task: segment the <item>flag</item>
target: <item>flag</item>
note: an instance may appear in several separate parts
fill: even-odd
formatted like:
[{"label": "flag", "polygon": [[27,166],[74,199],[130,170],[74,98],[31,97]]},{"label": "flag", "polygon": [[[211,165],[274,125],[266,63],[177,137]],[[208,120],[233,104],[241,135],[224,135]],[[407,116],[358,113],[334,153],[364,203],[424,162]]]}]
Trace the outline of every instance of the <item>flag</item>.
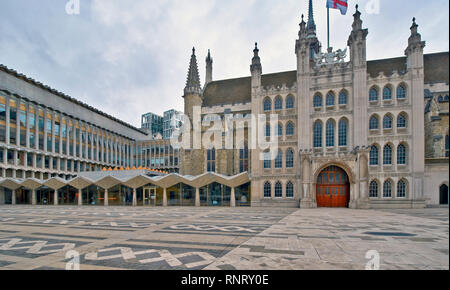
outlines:
[{"label": "flag", "polygon": [[339,9],[342,15],[345,15],[347,11],[348,5],[348,0],[327,0],[327,8],[335,9]]}]

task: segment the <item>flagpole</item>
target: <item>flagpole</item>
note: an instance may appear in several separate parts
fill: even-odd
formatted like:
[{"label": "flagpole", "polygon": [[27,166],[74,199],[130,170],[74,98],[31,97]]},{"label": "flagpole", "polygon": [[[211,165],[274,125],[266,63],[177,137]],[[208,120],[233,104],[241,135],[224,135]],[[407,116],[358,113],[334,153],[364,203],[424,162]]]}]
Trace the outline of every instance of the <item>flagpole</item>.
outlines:
[{"label": "flagpole", "polygon": [[327,34],[328,48],[330,48],[330,20],[329,11],[329,7],[327,7]]}]

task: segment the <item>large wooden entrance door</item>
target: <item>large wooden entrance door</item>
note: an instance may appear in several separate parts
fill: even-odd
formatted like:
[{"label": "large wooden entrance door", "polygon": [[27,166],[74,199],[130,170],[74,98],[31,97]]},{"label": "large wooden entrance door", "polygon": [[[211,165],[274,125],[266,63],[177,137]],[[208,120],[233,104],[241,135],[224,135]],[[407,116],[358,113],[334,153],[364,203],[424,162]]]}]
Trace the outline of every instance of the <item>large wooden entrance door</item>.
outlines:
[{"label": "large wooden entrance door", "polygon": [[317,183],[316,193],[317,203],[318,207],[348,207],[350,198],[350,188],[349,184],[348,177],[344,170],[336,166],[330,166],[321,172],[318,178]]}]

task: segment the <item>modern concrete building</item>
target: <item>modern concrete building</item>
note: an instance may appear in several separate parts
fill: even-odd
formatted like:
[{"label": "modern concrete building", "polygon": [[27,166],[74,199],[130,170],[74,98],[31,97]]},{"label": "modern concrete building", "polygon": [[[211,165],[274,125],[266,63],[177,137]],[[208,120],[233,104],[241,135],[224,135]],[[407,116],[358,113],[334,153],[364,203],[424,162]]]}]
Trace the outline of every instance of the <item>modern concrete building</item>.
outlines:
[{"label": "modern concrete building", "polygon": [[[368,30],[363,27],[360,11],[356,10],[345,50],[323,52],[317,36],[311,0],[306,23],[302,17],[298,38],[295,42],[297,70],[264,75],[259,49],[255,46],[249,77],[215,81],[212,73],[213,63],[210,51],[206,59],[206,83],[201,86],[195,49],[192,53],[184,95],[185,116],[189,117],[195,127],[195,115],[200,113],[200,138],[191,131],[189,143],[196,143],[213,128],[210,140],[226,136],[230,120],[245,126],[230,137],[234,149],[225,149],[222,141],[209,148],[173,148],[169,140],[154,140],[144,132],[4,67],[0,67],[0,159],[2,177],[0,181],[0,203],[92,204],[141,205],[282,206],[286,207],[413,208],[448,204],[448,139],[449,53],[423,54],[424,44],[414,18],[409,38],[392,45],[405,45],[405,56],[392,59],[370,60],[366,58]],[[277,139],[275,157],[268,149],[252,146],[254,139]],[[260,126],[250,126],[251,116],[265,116],[278,115],[277,123],[265,122]],[[150,169],[163,171],[162,176],[153,176]],[[100,178],[92,171],[102,171]],[[221,129],[213,127],[219,122]]]}]

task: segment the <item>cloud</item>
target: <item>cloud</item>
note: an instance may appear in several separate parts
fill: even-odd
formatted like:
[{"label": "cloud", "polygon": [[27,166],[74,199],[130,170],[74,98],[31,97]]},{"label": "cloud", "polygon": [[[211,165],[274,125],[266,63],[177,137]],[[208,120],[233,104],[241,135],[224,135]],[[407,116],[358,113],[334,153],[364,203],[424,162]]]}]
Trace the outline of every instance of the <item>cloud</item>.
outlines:
[{"label": "cloud", "polygon": [[[65,12],[65,1],[43,0],[2,0],[0,6],[4,16],[0,20],[0,62],[30,76],[133,125],[140,126],[140,115],[147,112],[154,112],[160,114],[169,109],[183,110],[184,105],[182,97],[192,46],[196,47],[199,68],[203,84],[206,52],[210,48],[214,59],[214,79],[222,79],[248,76],[254,42],[258,41],[264,73],[296,69],[296,59],[294,48],[301,13],[307,14],[307,1],[289,0],[250,0],[246,1],[230,0],[226,1],[212,0],[81,0],[81,15],[68,16]],[[367,14],[363,7],[371,0],[360,0],[360,4],[364,26],[369,28],[368,59],[402,56],[406,47],[412,16],[417,17],[423,37],[427,42],[427,52],[448,50],[448,15],[440,12],[448,9],[448,0],[429,1],[425,6],[418,0],[406,2],[381,0],[380,14]],[[351,0],[348,15],[342,17],[338,11],[331,11],[331,45],[337,48],[345,48],[353,19],[354,5]],[[322,45],[326,47],[326,11],[324,1],[314,0],[316,25]]]}]

